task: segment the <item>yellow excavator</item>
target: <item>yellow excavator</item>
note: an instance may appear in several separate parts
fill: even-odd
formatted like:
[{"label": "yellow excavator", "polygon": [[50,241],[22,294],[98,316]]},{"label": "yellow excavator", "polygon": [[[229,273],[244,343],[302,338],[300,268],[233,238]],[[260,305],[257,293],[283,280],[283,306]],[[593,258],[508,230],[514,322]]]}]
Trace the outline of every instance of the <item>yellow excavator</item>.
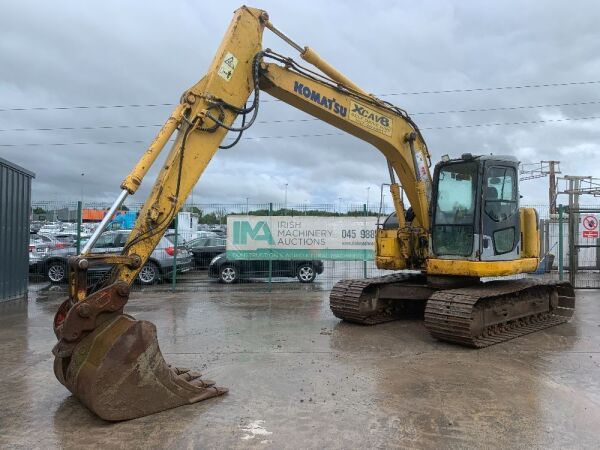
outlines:
[{"label": "yellow excavator", "polygon": [[[386,157],[395,212],[376,231],[376,267],[403,272],[372,279],[339,281],[331,291],[330,306],[337,318],[368,325],[421,313],[428,331],[438,339],[474,347],[486,346],[567,321],[574,311],[574,290],[567,282],[541,282],[527,279],[480,282],[483,277],[500,277],[535,271],[540,261],[537,211],[519,207],[518,163],[513,157],[463,155],[454,159],[442,157],[431,177],[429,152],[419,128],[403,110],[364,91],[308,47],[301,47],[273,26],[266,11],[245,6],[238,9],[205,77],[182,94],[181,101],[137,164],[121,185],[122,191],[79,255],[69,259],[69,296],[55,314],[54,328],[58,341],[53,350],[55,375],[76,397],[101,418],[111,421],[131,419],[224,394],[228,390],[190,370],[168,366],[159,349],[154,324],[124,314],[132,283],[217,150],[238,144],[242,133],[253,125],[258,114],[261,90],[376,147]],[[121,254],[92,254],[91,249],[127,196],[134,194],[157,157],[176,131],[175,141]],[[309,67],[260,46],[266,27],[298,51]],[[112,264],[109,274],[92,288],[87,286],[87,268],[96,264]],[[231,144],[221,145],[228,132],[238,133]],[[402,192],[411,206],[405,210]]]}]

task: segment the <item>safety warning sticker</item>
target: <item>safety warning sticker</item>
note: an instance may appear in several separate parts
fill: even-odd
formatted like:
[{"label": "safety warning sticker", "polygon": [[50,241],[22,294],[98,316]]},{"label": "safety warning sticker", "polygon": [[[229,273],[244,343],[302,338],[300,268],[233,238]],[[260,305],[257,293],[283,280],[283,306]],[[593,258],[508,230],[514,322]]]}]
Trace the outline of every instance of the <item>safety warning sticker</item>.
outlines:
[{"label": "safety warning sticker", "polygon": [[584,229],[581,235],[585,238],[598,238],[599,236],[598,228],[599,224],[598,218],[594,215],[586,215],[583,219],[583,223]]},{"label": "safety warning sticker", "polygon": [[225,57],[218,71],[219,76],[228,81],[230,80],[234,72],[238,62],[238,60],[232,53],[228,52]]}]

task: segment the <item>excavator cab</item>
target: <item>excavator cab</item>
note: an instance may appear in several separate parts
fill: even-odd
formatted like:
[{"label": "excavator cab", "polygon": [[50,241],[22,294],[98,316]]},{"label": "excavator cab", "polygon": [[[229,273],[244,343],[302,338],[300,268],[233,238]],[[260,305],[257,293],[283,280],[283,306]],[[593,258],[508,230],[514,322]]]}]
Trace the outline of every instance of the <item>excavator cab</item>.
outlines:
[{"label": "excavator cab", "polygon": [[430,254],[439,259],[460,259],[476,261],[510,261],[520,259],[521,239],[519,212],[519,197],[517,180],[518,162],[515,158],[490,156],[475,157],[465,153],[461,158],[439,162],[435,169],[433,183],[433,196],[431,206],[431,243]]},{"label": "excavator cab", "polygon": [[465,154],[457,159],[445,159],[436,165],[433,178],[432,199],[430,206],[431,236],[429,247],[428,273],[432,275],[457,275],[477,278],[481,277],[500,276],[535,271],[539,262],[539,233],[537,212],[532,208],[519,208],[518,171],[518,161],[512,156],[476,156]]}]

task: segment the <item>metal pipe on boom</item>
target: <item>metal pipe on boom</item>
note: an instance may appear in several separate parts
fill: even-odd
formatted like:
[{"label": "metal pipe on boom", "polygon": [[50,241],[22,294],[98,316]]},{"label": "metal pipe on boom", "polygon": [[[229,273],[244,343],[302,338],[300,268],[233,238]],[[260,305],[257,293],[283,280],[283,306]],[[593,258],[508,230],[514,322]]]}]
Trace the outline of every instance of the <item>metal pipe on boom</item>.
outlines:
[{"label": "metal pipe on boom", "polygon": [[303,47],[301,46],[275,27],[269,20],[266,25],[266,27],[283,40],[299,52],[302,59],[315,66],[325,74],[344,87],[365,96],[371,96],[347,77],[334,67],[323,59],[316,51],[307,46]]}]

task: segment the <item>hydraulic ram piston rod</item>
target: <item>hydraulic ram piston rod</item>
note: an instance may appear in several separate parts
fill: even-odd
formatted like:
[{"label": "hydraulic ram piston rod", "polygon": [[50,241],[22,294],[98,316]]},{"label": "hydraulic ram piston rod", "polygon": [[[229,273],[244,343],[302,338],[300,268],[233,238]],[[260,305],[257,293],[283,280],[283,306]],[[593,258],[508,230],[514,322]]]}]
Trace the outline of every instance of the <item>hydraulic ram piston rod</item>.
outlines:
[{"label": "hydraulic ram piston rod", "polygon": [[106,227],[109,221],[111,221],[114,214],[121,206],[128,195],[128,191],[125,189],[123,189],[118,197],[106,214],[98,226],[95,230],[90,238],[86,243],[81,253],[83,255],[88,254],[91,250]]},{"label": "hydraulic ram piston rod", "polygon": [[308,46],[302,47],[278,29],[268,20],[266,27],[283,40],[299,52],[302,59],[315,66],[333,80],[347,88],[357,93],[367,96],[370,96],[357,85],[326,61],[315,51]]}]

